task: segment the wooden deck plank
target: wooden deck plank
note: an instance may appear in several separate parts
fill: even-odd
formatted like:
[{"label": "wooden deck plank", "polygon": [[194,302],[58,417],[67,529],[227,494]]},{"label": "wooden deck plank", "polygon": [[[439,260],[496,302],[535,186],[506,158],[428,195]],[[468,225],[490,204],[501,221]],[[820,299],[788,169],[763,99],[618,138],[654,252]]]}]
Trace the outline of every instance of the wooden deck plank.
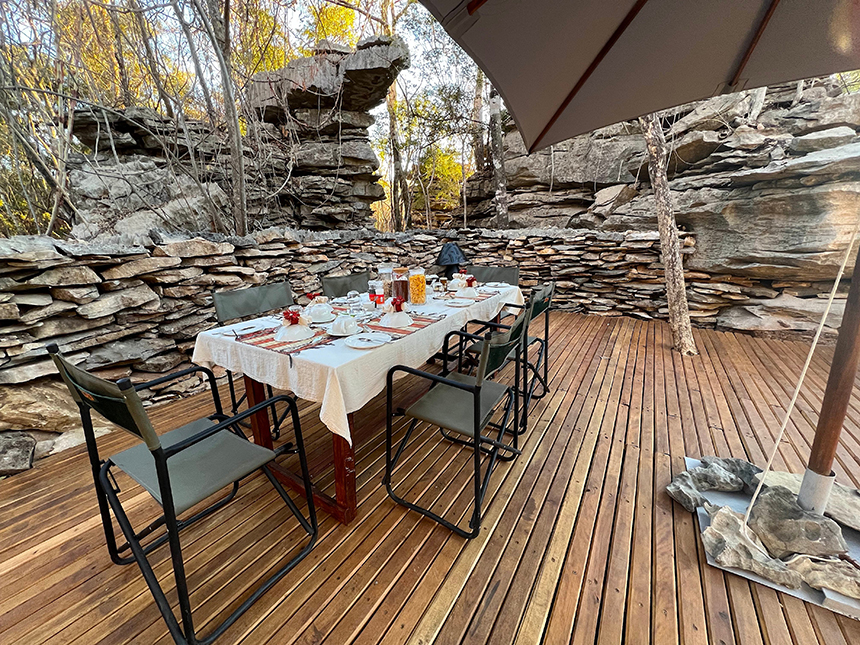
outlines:
[{"label": "wooden deck plank", "polygon": [[[376,397],[358,416],[362,438],[356,450],[359,515],[348,527],[321,513],[319,542],[309,556],[261,599],[218,643],[326,644],[576,644],[701,643],[845,645],[860,641],[860,623],[707,566],[695,519],[666,496],[663,486],[684,467],[683,457],[710,454],[748,458],[761,465],[771,446],[809,345],[696,329],[700,356],[685,359],[671,351],[669,329],[662,323],[553,313],[551,325],[550,395],[534,403],[522,456],[496,470],[488,495],[484,528],[479,538],[469,542],[391,502],[382,487],[384,398]],[[135,643],[168,645],[172,642],[136,567],[114,567],[107,557],[85,452],[82,445],[39,462],[34,469],[0,483],[0,642],[86,645]],[[263,476],[245,481],[235,502],[184,532],[183,541],[197,624],[205,634],[209,625],[243,600],[275,561],[302,543],[303,535]],[[397,468],[408,493],[464,521],[470,509],[469,464],[461,449],[441,439],[437,431],[420,426]],[[777,467],[802,471],[820,405],[833,348],[818,350],[779,452]],[[329,492],[334,487],[329,434],[319,420],[319,404],[301,404],[301,417],[316,483]],[[839,480],[860,480],[860,378],[849,407],[844,440],[836,455]],[[150,410],[159,432],[208,413],[212,400],[205,394]],[[158,507],[138,486],[124,484],[121,495],[138,523],[155,516]],[[175,605],[169,555],[164,547],[151,555],[154,569]],[[106,455],[131,446],[132,437],[112,432],[98,440]],[[404,382],[404,396],[416,396],[427,385]]]}]

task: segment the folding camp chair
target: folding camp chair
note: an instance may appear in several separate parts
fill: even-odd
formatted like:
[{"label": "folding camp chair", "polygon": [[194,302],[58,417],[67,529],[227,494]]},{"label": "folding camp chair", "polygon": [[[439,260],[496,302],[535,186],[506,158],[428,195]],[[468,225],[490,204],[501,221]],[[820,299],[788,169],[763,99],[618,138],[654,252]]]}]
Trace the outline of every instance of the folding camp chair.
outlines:
[{"label": "folding camp chair", "polygon": [[[135,386],[127,378],[114,383],[94,376],[68,362],[60,353],[56,345],[49,345],[48,350],[79,409],[110,559],[120,565],[137,563],[175,642],[192,645],[212,643],[258,599],[310,552],[316,540],[318,528],[297,406],[294,398],[284,395],[268,400],[238,415],[230,417],[223,414],[214,374],[203,367],[193,367]],[[240,481],[258,469],[262,470],[310,538],[305,546],[266,580],[205,638],[199,638],[195,632],[179,535],[180,530],[222,508],[236,495]],[[208,378],[216,412],[160,436],[155,433],[136,391],[196,372],[203,373]],[[285,401],[292,415],[296,444],[287,444],[274,451],[247,441],[237,422],[262,410],[276,401]],[[142,486],[162,507],[163,515],[140,531],[135,531],[117,495],[120,491],[112,471],[116,466]],[[308,513],[307,519],[273,475],[267,465],[278,456],[287,452],[299,455]],[[143,442],[104,460],[100,459],[91,417],[93,410]],[[180,611],[181,626],[146,556],[167,541],[169,545]],[[227,495],[186,519],[177,518],[224,488],[231,488]],[[117,544],[111,517],[111,510],[127,541],[122,545]],[[141,542],[163,526],[167,531],[146,545]]]},{"label": "folding camp chair", "polygon": [[[399,365],[390,369],[387,376],[386,461],[384,483],[389,496],[398,503],[431,518],[463,537],[471,539],[479,534],[483,502],[492,473],[498,461],[510,461],[520,454],[517,442],[519,417],[520,360],[516,361],[515,383],[512,387],[489,379],[505,364],[508,355],[521,349],[527,317],[525,312],[518,316],[513,325],[503,333],[489,333],[482,337],[462,331],[451,331],[445,338],[444,353],[447,358],[451,338],[455,337],[484,342],[475,376],[448,371],[449,360],[445,360],[442,374],[438,375]],[[415,428],[421,420],[438,427],[445,438],[473,449],[474,458],[474,507],[468,531],[430,510],[405,500],[395,493],[392,481],[393,470],[401,456]],[[399,372],[412,374],[432,381],[431,389],[403,412],[411,421],[396,451],[393,455],[394,377]],[[502,418],[497,424],[491,420],[502,405]],[[485,472],[481,473],[481,455],[488,456]],[[496,431],[496,438],[489,436],[491,431]],[[504,441],[509,435],[511,444]]]},{"label": "folding camp chair", "polygon": [[369,271],[341,276],[325,276],[321,278],[322,287],[324,295],[332,298],[345,296],[350,291],[354,290],[363,293],[367,292],[369,288]]},{"label": "folding camp chair", "polygon": [[[527,327],[539,316],[544,315],[544,336],[527,336],[520,357],[522,361],[523,389],[519,393],[523,399],[523,418],[519,432],[524,433],[528,426],[528,411],[532,400],[543,398],[549,390],[548,385],[549,317],[555,285],[555,283],[548,283],[537,289],[533,290],[526,305],[507,304],[507,307],[523,309],[527,313],[528,321]],[[477,329],[473,327],[473,333],[481,334],[491,330],[498,331],[508,329],[508,325],[489,321],[471,320],[464,328],[464,330],[471,325],[478,325]],[[462,340],[459,354],[460,366],[464,356],[471,355],[471,363],[475,364],[482,349],[482,341],[467,345]],[[513,352],[508,357],[508,361],[514,361],[516,357]],[[536,385],[540,385],[540,390],[536,392]],[[536,350],[530,348],[537,346]]]},{"label": "folding camp chair", "polygon": [[514,286],[519,284],[519,266],[487,266],[474,265],[466,267],[466,273],[473,275],[479,283],[498,282],[504,282]]},{"label": "folding camp chair", "polygon": [[[292,292],[288,283],[281,282],[230,291],[212,292],[213,300],[219,324],[223,325],[235,320],[263,314],[276,309],[282,310],[294,304]],[[231,414],[236,414],[248,395],[244,393],[237,399],[232,371],[227,370],[228,384],[231,401]],[[272,415],[272,423],[271,430],[273,438],[279,438],[281,425],[285,420],[287,412],[279,416],[276,407],[272,406],[270,410]],[[274,395],[271,385],[266,385],[268,397],[272,399]]]}]

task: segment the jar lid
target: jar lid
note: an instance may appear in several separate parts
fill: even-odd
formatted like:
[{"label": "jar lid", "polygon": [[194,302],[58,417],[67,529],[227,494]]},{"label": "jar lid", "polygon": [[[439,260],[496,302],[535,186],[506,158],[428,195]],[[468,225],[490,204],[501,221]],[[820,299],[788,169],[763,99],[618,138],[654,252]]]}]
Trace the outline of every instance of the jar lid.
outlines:
[{"label": "jar lid", "polygon": [[393,272],[399,274],[404,274],[408,272],[408,267],[398,267],[393,269]]}]

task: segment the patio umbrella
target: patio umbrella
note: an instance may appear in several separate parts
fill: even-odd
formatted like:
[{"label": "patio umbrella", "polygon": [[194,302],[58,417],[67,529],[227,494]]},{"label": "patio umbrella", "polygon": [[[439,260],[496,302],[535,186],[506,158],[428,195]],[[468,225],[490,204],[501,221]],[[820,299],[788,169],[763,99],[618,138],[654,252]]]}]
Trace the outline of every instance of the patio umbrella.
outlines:
[{"label": "patio umbrella", "polygon": [[[860,68],[860,4],[854,0],[421,0],[450,34],[477,62],[503,97],[530,152],[597,128],[716,95]],[[833,480],[831,468],[860,358],[860,263],[857,260],[800,499],[802,506],[822,512]]]},{"label": "patio umbrella", "polygon": [[452,37],[471,55],[503,97],[530,152],[597,128],[715,95],[860,68],[860,6],[852,0],[421,0]]}]

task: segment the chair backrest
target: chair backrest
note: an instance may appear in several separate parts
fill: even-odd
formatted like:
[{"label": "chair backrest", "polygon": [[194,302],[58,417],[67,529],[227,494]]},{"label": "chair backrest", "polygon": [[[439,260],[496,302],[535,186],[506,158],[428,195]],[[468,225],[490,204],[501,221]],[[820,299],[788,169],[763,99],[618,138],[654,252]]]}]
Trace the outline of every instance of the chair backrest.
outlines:
[{"label": "chair backrest", "polygon": [[555,286],[555,282],[550,282],[537,289],[533,290],[529,300],[531,311],[531,320],[545,312],[548,312],[551,307]]},{"label": "chair backrest", "polygon": [[476,374],[476,384],[480,386],[484,379],[504,366],[510,353],[519,345],[523,344],[525,330],[530,319],[530,307],[519,314],[508,330],[491,334],[489,340],[484,342]]},{"label": "chair backrest", "polygon": [[480,266],[474,265],[466,267],[466,272],[473,275],[477,281],[482,283],[493,282],[505,282],[512,285],[518,285],[519,281],[519,267],[515,266],[511,267],[493,266]]},{"label": "chair backrest", "polygon": [[287,282],[274,283],[230,291],[212,293],[218,321],[222,323],[244,317],[260,314],[277,309],[284,309],[294,304],[291,288]]},{"label": "chair backrest", "polygon": [[[59,352],[56,345],[50,345],[48,350],[60,374],[70,391],[71,395],[75,402],[97,412],[108,420],[145,442],[150,451],[160,447],[160,441],[143,407],[141,399],[128,379],[123,379],[116,384],[95,376],[77,367],[64,358]],[[87,423],[84,420],[84,429],[88,432]]]},{"label": "chair backrest", "polygon": [[322,286],[324,295],[332,298],[345,296],[350,291],[354,290],[363,293],[368,291],[369,285],[369,271],[341,276],[325,276],[321,278]]}]

